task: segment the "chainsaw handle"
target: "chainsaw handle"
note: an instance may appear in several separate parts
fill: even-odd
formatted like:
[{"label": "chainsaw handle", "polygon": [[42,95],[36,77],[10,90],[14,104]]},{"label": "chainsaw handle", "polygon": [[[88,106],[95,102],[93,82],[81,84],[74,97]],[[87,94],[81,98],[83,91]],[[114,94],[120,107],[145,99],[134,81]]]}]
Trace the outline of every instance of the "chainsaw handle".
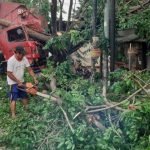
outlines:
[{"label": "chainsaw handle", "polygon": [[21,82],[17,84],[19,88],[20,87],[25,87],[25,84]]},{"label": "chainsaw handle", "polygon": [[[30,84],[26,85],[28,84],[23,84],[23,86],[19,87],[18,85],[18,88],[19,90],[24,91],[30,94],[35,95],[36,95],[37,91],[37,87],[33,86],[35,85]],[[31,87],[31,85],[32,85],[32,86]]]},{"label": "chainsaw handle", "polygon": [[28,83],[24,83],[18,84],[18,87],[21,88],[28,89],[28,90],[32,88],[37,87],[30,82],[26,82]]}]

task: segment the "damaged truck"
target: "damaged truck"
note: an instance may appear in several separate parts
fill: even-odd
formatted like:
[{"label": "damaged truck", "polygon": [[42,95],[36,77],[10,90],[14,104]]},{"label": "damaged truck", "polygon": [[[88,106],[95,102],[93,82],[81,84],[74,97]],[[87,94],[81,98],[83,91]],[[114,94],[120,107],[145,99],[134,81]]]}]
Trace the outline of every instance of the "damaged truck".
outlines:
[{"label": "damaged truck", "polygon": [[0,5],[0,71],[1,73],[6,71],[7,60],[13,55],[13,49],[17,46],[22,46],[24,47],[26,52],[26,56],[34,70],[39,71],[42,67],[46,65],[46,59],[48,55],[47,52],[42,49],[42,48],[46,42],[50,39],[50,35],[45,33],[44,29],[46,28],[46,21],[40,16],[36,15],[29,9],[24,5],[19,3],[5,2],[1,2]]}]

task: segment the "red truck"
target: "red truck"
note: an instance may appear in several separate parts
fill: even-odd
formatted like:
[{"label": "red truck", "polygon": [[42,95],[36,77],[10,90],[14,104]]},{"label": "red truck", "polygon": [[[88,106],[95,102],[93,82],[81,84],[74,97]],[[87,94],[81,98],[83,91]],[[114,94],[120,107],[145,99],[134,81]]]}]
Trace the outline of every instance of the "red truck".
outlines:
[{"label": "red truck", "polygon": [[45,24],[41,24],[45,21],[41,19],[43,18],[42,17],[34,15],[29,9],[27,9],[25,5],[17,3],[5,2],[1,2],[0,5],[0,72],[4,72],[6,68],[7,61],[13,54],[13,49],[17,46],[22,46],[25,48],[26,52],[26,56],[28,59],[31,65],[34,69],[38,69],[46,64],[46,59],[47,55],[45,51],[41,49],[43,48],[42,47],[50,37],[50,35],[44,33]]}]

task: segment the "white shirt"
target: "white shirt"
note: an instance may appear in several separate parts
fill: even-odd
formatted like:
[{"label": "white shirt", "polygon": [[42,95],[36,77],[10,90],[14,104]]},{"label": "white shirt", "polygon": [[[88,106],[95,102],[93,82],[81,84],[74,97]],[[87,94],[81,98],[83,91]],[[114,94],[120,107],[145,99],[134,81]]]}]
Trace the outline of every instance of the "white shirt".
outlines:
[{"label": "white shirt", "polygon": [[[7,71],[9,71],[13,73],[16,78],[22,82],[24,82],[24,72],[25,68],[30,66],[30,65],[26,57],[22,57],[24,58],[20,61],[17,60],[14,55],[11,57],[10,57],[7,63]],[[16,82],[11,79],[7,76],[7,81],[9,85],[16,84]]]}]

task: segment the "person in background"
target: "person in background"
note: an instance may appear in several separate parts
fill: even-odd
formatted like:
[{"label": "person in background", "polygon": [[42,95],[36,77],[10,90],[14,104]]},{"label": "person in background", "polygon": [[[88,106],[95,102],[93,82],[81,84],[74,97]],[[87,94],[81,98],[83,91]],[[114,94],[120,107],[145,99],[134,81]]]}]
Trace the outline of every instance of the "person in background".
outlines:
[{"label": "person in background", "polygon": [[26,109],[27,107],[28,101],[28,97],[26,92],[19,89],[19,87],[23,87],[24,77],[24,73],[26,68],[31,76],[32,76],[35,83],[36,85],[38,82],[34,73],[31,67],[30,66],[29,62],[25,56],[25,51],[23,47],[21,46],[17,46],[14,51],[14,55],[9,58],[7,64],[7,80],[8,84],[10,87],[9,95],[10,101],[10,107],[12,118],[15,118],[16,116],[16,100],[21,99],[23,104]]}]

